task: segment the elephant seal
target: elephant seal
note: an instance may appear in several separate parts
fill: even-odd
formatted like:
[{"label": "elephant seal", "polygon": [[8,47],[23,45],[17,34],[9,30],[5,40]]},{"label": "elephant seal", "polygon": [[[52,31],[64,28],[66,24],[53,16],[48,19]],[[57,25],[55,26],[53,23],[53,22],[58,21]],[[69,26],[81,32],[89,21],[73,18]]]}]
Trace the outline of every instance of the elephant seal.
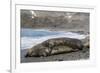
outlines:
[{"label": "elephant seal", "polygon": [[83,46],[83,42],[82,44],[81,40],[71,38],[67,38],[63,37],[61,38],[55,38],[49,39],[35,46],[34,46],[28,50],[27,55],[26,53],[25,57],[39,57],[44,56],[42,57],[49,56],[55,54],[57,54],[65,52],[69,52],[73,51],[82,50]]}]

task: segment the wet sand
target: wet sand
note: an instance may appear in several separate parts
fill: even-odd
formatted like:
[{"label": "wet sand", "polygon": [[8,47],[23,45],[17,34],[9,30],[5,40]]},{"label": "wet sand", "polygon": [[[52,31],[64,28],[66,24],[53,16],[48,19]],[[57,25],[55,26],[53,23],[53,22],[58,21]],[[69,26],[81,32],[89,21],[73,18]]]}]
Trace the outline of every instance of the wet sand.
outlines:
[{"label": "wet sand", "polygon": [[46,57],[27,57],[29,58],[24,57],[28,50],[28,49],[21,50],[21,63],[29,63],[27,62],[31,63],[29,62],[35,62],[33,63],[38,62],[47,62],[60,61],[66,61],[79,60],[85,60],[89,59],[89,49],[88,48],[84,48],[83,50],[75,52],[66,53],[55,55],[50,56]]}]

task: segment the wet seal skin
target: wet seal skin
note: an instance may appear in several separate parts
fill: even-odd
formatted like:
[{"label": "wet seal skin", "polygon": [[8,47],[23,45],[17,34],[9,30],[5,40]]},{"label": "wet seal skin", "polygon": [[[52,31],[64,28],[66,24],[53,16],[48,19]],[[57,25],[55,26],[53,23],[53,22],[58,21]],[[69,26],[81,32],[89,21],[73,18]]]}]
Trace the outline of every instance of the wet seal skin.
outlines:
[{"label": "wet seal skin", "polygon": [[69,38],[61,37],[63,38],[57,38],[49,39],[39,44],[36,44],[38,45],[31,47],[33,48],[28,49],[28,51],[26,55],[24,56],[27,57],[44,57],[48,56],[62,53],[75,51],[82,50],[84,46],[83,45],[82,41],[77,39]]}]

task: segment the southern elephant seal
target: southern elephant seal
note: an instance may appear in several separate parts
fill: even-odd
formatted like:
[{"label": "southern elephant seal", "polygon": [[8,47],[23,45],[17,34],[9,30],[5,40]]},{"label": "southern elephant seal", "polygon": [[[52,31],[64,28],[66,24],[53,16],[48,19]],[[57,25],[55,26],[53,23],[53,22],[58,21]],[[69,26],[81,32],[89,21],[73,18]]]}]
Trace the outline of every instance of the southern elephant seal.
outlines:
[{"label": "southern elephant seal", "polygon": [[73,51],[82,50],[83,46],[83,42],[82,44],[81,40],[71,38],[67,38],[63,37],[61,38],[55,38],[49,39],[35,46],[34,46],[28,50],[27,55],[26,53],[25,57],[35,57],[48,56],[54,54],[58,54],[64,52],[68,52]]}]

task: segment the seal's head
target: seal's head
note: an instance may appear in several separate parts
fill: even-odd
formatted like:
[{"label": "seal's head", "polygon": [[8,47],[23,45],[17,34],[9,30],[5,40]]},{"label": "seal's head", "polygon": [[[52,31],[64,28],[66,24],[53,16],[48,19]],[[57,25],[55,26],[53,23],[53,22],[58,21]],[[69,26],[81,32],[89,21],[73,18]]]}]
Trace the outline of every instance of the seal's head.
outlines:
[{"label": "seal's head", "polygon": [[51,51],[50,53],[51,50],[46,47],[42,47],[36,48],[37,47],[29,49],[26,55],[24,56],[27,57],[41,57],[41,56],[45,57],[49,55],[50,55]]},{"label": "seal's head", "polygon": [[31,49],[28,49],[28,51],[25,56],[26,57],[31,57],[36,54],[35,53],[32,49]]}]

